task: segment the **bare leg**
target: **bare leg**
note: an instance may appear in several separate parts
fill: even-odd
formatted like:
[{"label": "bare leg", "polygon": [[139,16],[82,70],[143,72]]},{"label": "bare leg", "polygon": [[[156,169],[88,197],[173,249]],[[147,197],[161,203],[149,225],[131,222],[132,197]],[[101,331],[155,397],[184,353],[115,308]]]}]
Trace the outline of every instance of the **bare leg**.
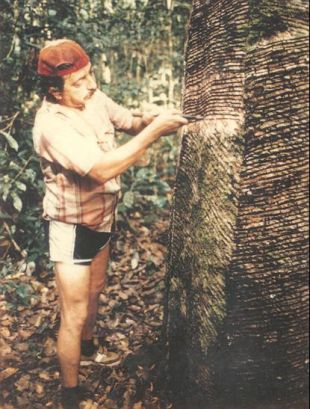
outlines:
[{"label": "bare leg", "polygon": [[98,302],[99,296],[105,285],[106,274],[108,266],[110,246],[108,244],[104,249],[99,252],[92,262],[90,269],[91,269],[90,283],[89,288],[89,293],[88,312],[86,321],[83,329],[82,336],[82,340],[88,340],[92,339],[94,328],[96,321],[97,314],[98,308]]},{"label": "bare leg", "polygon": [[80,358],[80,347],[82,331],[86,321],[88,305],[90,278],[90,266],[84,266],[72,265],[61,263],[56,263],[56,280],[59,292],[61,311],[61,323],[58,336],[57,347],[58,356],[61,368],[62,380],[63,387],[74,387],[78,385],[78,378]]}]

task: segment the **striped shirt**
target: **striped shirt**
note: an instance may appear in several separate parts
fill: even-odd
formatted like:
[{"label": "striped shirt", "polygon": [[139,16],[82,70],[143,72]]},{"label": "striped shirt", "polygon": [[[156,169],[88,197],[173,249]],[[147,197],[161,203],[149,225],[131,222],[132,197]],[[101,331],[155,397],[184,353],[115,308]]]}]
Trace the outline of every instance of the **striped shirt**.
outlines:
[{"label": "striped shirt", "polygon": [[132,127],[133,118],[131,112],[115,103],[98,89],[87,103],[84,110],[80,110],[44,101],[36,116],[33,132],[34,148],[40,159],[46,190],[43,202],[43,217],[48,220],[57,220],[67,223],[80,224],[98,232],[109,232],[113,226],[120,188],[120,181],[118,177],[101,184],[89,177],[88,173],[96,163],[103,159],[105,153],[116,150],[115,133],[115,128],[126,131]]}]

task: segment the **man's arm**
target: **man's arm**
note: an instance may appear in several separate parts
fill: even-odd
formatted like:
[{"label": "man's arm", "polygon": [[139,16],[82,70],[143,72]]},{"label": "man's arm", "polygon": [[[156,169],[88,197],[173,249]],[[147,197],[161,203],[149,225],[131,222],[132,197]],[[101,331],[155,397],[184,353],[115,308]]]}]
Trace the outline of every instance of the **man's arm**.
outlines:
[{"label": "man's arm", "polygon": [[176,114],[163,114],[155,118],[153,117],[152,122],[146,127],[136,136],[113,152],[105,153],[100,161],[96,164],[93,167],[87,175],[100,183],[103,183],[118,176],[124,172],[144,155],[147,149],[151,144],[162,136],[168,135],[173,133],[182,126],[188,124],[188,121],[181,116]]}]

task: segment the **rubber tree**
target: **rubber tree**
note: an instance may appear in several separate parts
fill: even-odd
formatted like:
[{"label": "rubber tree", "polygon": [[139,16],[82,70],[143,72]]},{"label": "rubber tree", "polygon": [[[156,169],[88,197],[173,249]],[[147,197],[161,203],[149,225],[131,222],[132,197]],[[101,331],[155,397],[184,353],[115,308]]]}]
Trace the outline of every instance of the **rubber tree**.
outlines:
[{"label": "rubber tree", "polygon": [[[308,317],[308,59],[308,2],[301,0],[193,0],[186,53],[184,97],[183,109],[187,114],[201,115],[206,119],[189,125],[183,136],[176,182],[171,223],[167,287],[166,331],[169,353],[169,370],[175,394],[191,403],[193,396],[216,401],[220,395],[236,401],[294,399],[303,394],[307,383]],[[186,409],[194,407],[187,403]]]}]

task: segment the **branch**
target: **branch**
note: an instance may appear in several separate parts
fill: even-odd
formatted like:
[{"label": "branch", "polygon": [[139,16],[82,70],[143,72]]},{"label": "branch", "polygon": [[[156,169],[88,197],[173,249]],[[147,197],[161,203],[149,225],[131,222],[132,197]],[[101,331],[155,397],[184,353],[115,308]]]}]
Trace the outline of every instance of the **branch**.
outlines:
[{"label": "branch", "polygon": [[6,222],[3,223],[5,230],[6,230],[8,234],[12,244],[17,252],[19,252],[24,259],[26,255],[26,254],[25,250],[22,250],[21,248],[14,239],[12,234],[10,228]]},{"label": "branch", "polygon": [[14,179],[10,182],[10,185],[12,185],[15,181],[19,179],[19,177],[23,174],[33,157],[33,155],[31,155],[26,162],[22,168],[17,174]]}]

